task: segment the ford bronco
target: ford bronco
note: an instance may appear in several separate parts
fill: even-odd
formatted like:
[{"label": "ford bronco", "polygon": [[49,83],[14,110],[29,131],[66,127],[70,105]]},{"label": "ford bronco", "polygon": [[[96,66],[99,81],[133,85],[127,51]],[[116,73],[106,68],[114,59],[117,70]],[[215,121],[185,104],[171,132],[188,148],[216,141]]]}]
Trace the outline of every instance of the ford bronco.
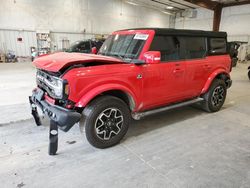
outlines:
[{"label": "ford bronco", "polygon": [[[204,110],[208,112],[216,112],[220,110],[226,98],[227,90],[231,85],[230,72],[232,68],[230,57],[227,50],[227,32],[217,32],[194,30],[186,30],[151,28],[140,28],[113,32],[106,40],[100,49],[97,55],[91,54],[71,53],[61,52],[38,58],[33,62],[37,69],[36,79],[37,85],[29,99],[31,104],[33,115],[38,126],[41,124],[37,110],[37,106],[41,108],[43,113],[49,117],[51,122],[50,136],[52,143],[57,137],[57,127],[66,132],[76,123],[80,124],[81,129],[85,129],[86,137],[90,144],[98,148],[104,148],[112,146],[120,142],[128,130],[131,118],[138,120],[142,117],[173,108],[196,103]],[[49,154],[55,154],[57,147]]]}]

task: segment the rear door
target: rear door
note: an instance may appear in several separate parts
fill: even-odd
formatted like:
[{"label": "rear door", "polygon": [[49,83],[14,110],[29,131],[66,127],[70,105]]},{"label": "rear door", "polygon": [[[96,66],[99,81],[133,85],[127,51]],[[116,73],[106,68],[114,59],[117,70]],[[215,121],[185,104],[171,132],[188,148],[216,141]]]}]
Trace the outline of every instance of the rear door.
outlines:
[{"label": "rear door", "polygon": [[187,89],[187,97],[192,97],[199,96],[203,87],[204,87],[208,77],[212,70],[212,66],[209,61],[206,57],[207,54],[206,39],[205,37],[191,36],[184,36],[179,39],[185,41],[185,48],[186,70],[186,83],[188,88]]},{"label": "rear door", "polygon": [[187,37],[185,38],[187,48],[186,49],[188,54],[186,63],[187,77],[187,84],[189,88],[187,90],[190,97],[198,96],[201,94],[202,90],[210,75],[219,67],[223,67],[224,61],[224,56],[220,56],[226,53],[226,38],[210,38],[206,39],[205,37]]}]

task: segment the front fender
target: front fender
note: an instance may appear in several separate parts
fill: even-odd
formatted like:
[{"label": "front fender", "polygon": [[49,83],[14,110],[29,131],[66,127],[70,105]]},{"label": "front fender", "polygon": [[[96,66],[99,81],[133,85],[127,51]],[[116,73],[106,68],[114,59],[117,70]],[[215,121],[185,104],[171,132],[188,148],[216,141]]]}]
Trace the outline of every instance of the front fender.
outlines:
[{"label": "front fender", "polygon": [[118,90],[122,91],[128,95],[130,99],[133,104],[134,108],[133,110],[137,108],[138,104],[138,99],[136,95],[128,88],[122,85],[116,84],[103,84],[105,85],[101,85],[97,87],[96,87],[88,92],[82,96],[80,100],[77,102],[75,106],[78,107],[84,107],[93,99],[97,96],[105,92],[113,90]]},{"label": "front fender", "polygon": [[214,79],[220,74],[225,74],[229,79],[230,77],[230,75],[224,70],[226,69],[218,69],[214,71],[208,78],[208,79],[203,88],[201,94],[203,94],[207,92]]}]

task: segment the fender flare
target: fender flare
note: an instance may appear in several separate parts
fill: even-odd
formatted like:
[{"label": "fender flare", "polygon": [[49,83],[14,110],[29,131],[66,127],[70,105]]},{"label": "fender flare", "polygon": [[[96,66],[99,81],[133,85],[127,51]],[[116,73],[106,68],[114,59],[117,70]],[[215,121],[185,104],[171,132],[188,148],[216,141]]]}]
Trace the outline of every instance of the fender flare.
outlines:
[{"label": "fender flare", "polygon": [[75,106],[80,108],[84,107],[92,100],[99,95],[105,92],[114,90],[118,90],[124,92],[129,98],[129,102],[133,104],[130,105],[132,105],[131,110],[132,110],[136,109],[138,102],[137,104],[138,99],[137,98],[131,90],[124,86],[119,84],[103,84],[105,85],[101,85],[92,89],[82,96],[80,100],[77,102]]},{"label": "fender flare", "polygon": [[202,90],[201,94],[203,94],[207,92],[214,79],[219,75],[222,74],[226,75],[229,79],[230,77],[230,76],[226,71],[225,69],[218,69],[216,70],[211,74],[210,75],[208,78],[208,79],[205,84]]}]

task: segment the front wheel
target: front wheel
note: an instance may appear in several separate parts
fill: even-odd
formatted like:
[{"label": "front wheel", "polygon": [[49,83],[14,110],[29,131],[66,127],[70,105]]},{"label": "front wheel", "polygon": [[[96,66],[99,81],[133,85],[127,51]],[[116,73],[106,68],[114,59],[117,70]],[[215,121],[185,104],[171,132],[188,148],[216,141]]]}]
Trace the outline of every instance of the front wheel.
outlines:
[{"label": "front wheel", "polygon": [[204,101],[202,102],[202,106],[203,110],[204,110],[208,112],[216,112],[220,110],[224,103],[226,98],[227,90],[226,85],[224,81],[219,79],[215,79],[211,85],[207,93],[203,95]]},{"label": "front wheel", "polygon": [[99,148],[105,148],[113,146],[120,142],[125,135],[128,129],[131,117],[129,109],[127,104],[120,99],[116,97],[110,96],[101,96],[90,103],[83,111],[83,122],[81,126],[85,126],[85,131],[86,137],[89,143],[93,146]]}]

